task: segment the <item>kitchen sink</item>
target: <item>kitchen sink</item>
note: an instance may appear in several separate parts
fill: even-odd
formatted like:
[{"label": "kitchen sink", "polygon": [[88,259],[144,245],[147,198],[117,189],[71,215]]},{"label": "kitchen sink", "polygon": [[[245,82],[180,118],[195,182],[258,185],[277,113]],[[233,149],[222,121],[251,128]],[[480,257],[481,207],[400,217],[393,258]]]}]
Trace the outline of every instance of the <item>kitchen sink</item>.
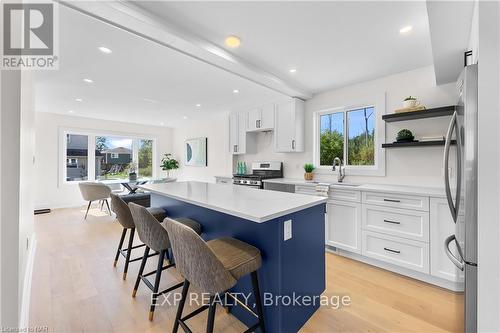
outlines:
[{"label": "kitchen sink", "polygon": [[346,183],[338,182],[330,183],[326,182],[314,181],[311,183],[318,184],[327,184],[337,186],[353,187],[357,187],[361,185],[359,184]]}]

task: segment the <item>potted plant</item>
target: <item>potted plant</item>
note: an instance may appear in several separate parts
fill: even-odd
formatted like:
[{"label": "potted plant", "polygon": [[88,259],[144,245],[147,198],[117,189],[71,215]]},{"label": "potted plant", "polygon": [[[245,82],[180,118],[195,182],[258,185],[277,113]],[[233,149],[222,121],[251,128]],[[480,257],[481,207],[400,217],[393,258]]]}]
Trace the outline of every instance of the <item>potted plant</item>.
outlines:
[{"label": "potted plant", "polygon": [[412,108],[418,105],[417,98],[410,95],[411,96],[406,97],[403,101],[403,108]]},{"label": "potted plant", "polygon": [[169,153],[165,153],[163,159],[162,157],[160,168],[161,166],[162,170],[167,171],[167,177],[169,177],[170,170],[174,170],[179,168],[179,162],[171,157],[173,155]]},{"label": "potted plant", "polygon": [[304,175],[304,179],[308,181],[309,181],[313,180],[313,176],[314,176],[313,172],[315,168],[313,164],[309,163],[306,163],[304,166],[305,173]]},{"label": "potted plant", "polygon": [[135,181],[136,179],[137,181],[137,164],[135,162],[131,162],[129,165],[129,180]]},{"label": "potted plant", "polygon": [[403,129],[399,131],[396,138],[397,142],[413,142],[414,140],[414,136],[412,132],[410,130],[406,129]]}]

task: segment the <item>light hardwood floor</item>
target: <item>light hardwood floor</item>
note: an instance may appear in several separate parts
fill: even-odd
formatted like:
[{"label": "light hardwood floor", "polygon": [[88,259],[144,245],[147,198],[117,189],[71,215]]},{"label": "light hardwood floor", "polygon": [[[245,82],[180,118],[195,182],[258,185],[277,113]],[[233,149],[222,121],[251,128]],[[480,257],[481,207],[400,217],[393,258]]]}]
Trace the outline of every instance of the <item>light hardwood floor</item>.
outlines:
[{"label": "light hardwood floor", "polygon": [[[30,326],[48,326],[50,332],[170,332],[176,308],[172,306],[157,307],[154,322],[148,321],[149,290],[141,286],[135,299],[130,296],[140,262],[130,264],[127,282],[122,280],[123,257],[115,269],[112,265],[121,230],[119,224],[95,207],[89,213],[88,220],[82,221],[85,210],[81,208],[56,210],[49,214],[35,216],[35,229],[38,242],[33,276],[30,315]],[[457,294],[327,252],[326,258],[327,270],[327,284],[326,295],[350,295],[351,305],[337,310],[322,306],[305,325],[301,332],[442,332],[447,331],[462,332],[462,298]],[[232,316],[219,309],[217,313],[215,328],[216,332],[242,332],[246,327]],[[195,332],[205,332],[206,313],[189,320],[189,324]],[[168,272],[163,273],[162,287],[166,287],[181,279],[175,272]],[[151,271],[156,264],[157,257],[152,257],[149,264]],[[143,251],[137,250],[137,256]]]}]

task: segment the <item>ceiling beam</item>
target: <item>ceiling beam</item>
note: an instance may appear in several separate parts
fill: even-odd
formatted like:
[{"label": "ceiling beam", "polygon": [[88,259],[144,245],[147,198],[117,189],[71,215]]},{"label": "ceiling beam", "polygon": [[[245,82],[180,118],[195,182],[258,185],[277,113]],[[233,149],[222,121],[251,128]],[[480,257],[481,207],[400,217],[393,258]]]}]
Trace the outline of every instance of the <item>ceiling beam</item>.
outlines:
[{"label": "ceiling beam", "polygon": [[456,81],[464,66],[464,53],[468,47],[471,30],[474,7],[474,1],[441,1],[427,0],[426,2],[429,22],[429,26],[436,83],[439,85]]},{"label": "ceiling beam", "polygon": [[302,88],[291,85],[278,77],[232,54],[224,49],[189,32],[172,25],[153,14],[142,9],[132,3],[120,0],[111,2],[89,1],[70,1],[59,0],[58,3],[140,37],[170,48],[191,57],[275,91],[291,97],[297,97],[305,100],[312,97],[312,93]]}]

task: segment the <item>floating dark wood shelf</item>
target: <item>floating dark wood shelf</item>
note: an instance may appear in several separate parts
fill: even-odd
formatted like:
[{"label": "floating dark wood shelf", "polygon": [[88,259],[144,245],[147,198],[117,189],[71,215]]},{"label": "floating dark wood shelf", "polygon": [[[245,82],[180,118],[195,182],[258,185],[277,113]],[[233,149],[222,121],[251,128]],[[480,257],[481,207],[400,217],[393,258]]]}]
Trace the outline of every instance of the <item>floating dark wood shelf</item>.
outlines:
[{"label": "floating dark wood shelf", "polygon": [[452,115],[455,110],[456,110],[456,106],[452,105],[453,106],[447,106],[429,109],[418,111],[401,113],[387,114],[382,116],[382,119],[387,122],[391,122],[411,120],[428,118],[448,116]]},{"label": "floating dark wood shelf", "polygon": [[[444,146],[445,144],[445,140],[436,140],[432,141],[426,141],[408,142],[404,142],[386,143],[382,144],[382,148],[389,148],[410,147],[415,147],[436,146]],[[456,140],[452,140],[450,144],[456,144]]]}]

